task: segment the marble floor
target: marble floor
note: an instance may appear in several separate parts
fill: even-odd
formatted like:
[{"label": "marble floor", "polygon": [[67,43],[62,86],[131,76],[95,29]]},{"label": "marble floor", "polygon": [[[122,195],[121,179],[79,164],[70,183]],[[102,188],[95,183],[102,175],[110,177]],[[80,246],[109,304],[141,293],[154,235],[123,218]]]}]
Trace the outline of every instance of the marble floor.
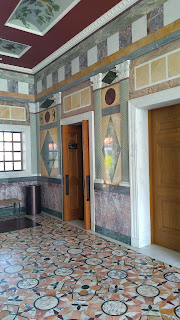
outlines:
[{"label": "marble floor", "polygon": [[49,320],[68,319],[74,320],[113,319],[123,320],[180,319],[180,269],[152,258],[144,254],[79,228],[43,214],[36,217],[36,221],[40,226],[13,231],[6,233],[0,233],[0,319],[6,320],[45,319]]}]

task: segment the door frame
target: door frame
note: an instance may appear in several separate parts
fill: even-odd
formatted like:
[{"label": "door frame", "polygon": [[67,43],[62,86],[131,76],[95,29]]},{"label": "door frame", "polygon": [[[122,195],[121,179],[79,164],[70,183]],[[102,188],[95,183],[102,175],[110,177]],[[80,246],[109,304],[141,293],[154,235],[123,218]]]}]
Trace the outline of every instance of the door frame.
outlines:
[{"label": "door frame", "polygon": [[[84,113],[73,116],[66,118],[60,120],[60,127],[64,125],[70,125],[79,123],[83,121],[84,120],[88,120],[89,128],[89,155],[90,175],[90,202],[91,222],[91,230],[95,232],[95,206],[94,189],[95,169],[95,154],[94,129],[94,111],[90,111],[85,113]],[[64,197],[63,195],[63,199],[64,201]]]},{"label": "door frame", "polygon": [[140,248],[151,244],[151,228],[150,205],[150,188],[149,165],[149,143],[148,114],[148,110],[174,105],[180,103],[180,86],[173,88],[133,99],[128,102],[129,126],[129,154],[130,176],[131,222],[131,245]]}]

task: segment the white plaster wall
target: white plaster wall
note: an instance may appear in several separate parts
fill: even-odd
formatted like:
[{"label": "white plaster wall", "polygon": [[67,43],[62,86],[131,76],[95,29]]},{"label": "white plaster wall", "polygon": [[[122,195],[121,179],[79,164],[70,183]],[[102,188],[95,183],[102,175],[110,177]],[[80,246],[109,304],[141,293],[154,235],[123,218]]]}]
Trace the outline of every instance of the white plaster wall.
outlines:
[{"label": "white plaster wall", "polygon": [[88,66],[89,66],[97,62],[97,46],[94,46],[94,47],[88,50],[87,54]]},{"label": "white plaster wall", "polygon": [[79,57],[76,58],[71,61],[72,73],[72,75],[78,72],[79,72],[80,68],[79,67]]},{"label": "white plaster wall", "polygon": [[118,32],[114,34],[108,38],[107,39],[107,54],[108,56],[118,51],[119,49],[119,32]]},{"label": "white plaster wall", "polygon": [[65,67],[64,66],[58,69],[58,80],[59,82],[64,80],[65,78]]},{"label": "white plaster wall", "polygon": [[7,80],[5,79],[0,79],[0,91],[6,91],[7,92],[8,91],[7,86]]},{"label": "white plaster wall", "polygon": [[170,24],[172,22],[178,19],[180,19],[180,0],[168,0],[168,1],[164,3],[164,25]]},{"label": "white plaster wall", "polygon": [[132,42],[138,41],[140,39],[146,36],[147,36],[147,17],[146,15],[142,17],[136,21],[132,23]]},{"label": "white plaster wall", "polygon": [[29,87],[28,83],[20,82],[18,82],[18,93],[25,94],[29,94]]}]

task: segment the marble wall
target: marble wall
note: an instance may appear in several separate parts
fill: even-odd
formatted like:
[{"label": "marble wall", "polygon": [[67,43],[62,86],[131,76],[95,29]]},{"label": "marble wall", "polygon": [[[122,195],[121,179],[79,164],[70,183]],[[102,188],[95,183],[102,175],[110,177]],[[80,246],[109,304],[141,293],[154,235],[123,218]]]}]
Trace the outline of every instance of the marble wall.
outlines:
[{"label": "marble wall", "polygon": [[[25,187],[29,185],[32,185],[37,184],[36,178],[35,177],[35,181],[11,182],[12,183],[3,182],[5,183],[0,183],[0,200],[8,199],[12,198],[16,198],[21,200],[22,201],[20,205],[23,208],[25,208]],[[1,211],[0,209],[0,213],[1,215]],[[10,211],[12,211],[11,209]]]},{"label": "marble wall", "polygon": [[52,211],[56,211],[58,213],[62,213],[63,209],[62,202],[62,185],[60,184],[45,182],[40,182],[41,187],[41,191],[42,211],[44,208],[46,212],[48,208],[49,209],[50,214],[52,209]]},{"label": "marble wall", "polygon": [[101,230],[105,229],[107,233],[109,231],[112,236],[117,238],[116,239],[124,242],[124,239],[131,238],[131,223],[130,200],[130,196],[126,194],[122,194],[110,192],[106,192],[98,190],[95,190],[95,222],[96,226],[101,227]]}]

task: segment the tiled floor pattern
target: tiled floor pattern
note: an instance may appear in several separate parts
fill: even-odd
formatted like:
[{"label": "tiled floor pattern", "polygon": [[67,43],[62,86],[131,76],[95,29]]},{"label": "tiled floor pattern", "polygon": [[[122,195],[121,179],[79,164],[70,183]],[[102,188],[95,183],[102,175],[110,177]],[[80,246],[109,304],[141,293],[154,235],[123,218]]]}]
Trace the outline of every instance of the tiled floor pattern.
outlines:
[{"label": "tiled floor pattern", "polygon": [[68,319],[87,319],[91,320],[96,319],[110,320],[115,319],[127,320],[136,319],[148,320],[155,319],[180,319],[180,270],[171,266],[138,253],[130,249],[123,247],[82,230],[69,225],[56,219],[41,215],[35,219],[42,226],[0,234],[0,319],[6,320],[45,319],[49,320]]}]

